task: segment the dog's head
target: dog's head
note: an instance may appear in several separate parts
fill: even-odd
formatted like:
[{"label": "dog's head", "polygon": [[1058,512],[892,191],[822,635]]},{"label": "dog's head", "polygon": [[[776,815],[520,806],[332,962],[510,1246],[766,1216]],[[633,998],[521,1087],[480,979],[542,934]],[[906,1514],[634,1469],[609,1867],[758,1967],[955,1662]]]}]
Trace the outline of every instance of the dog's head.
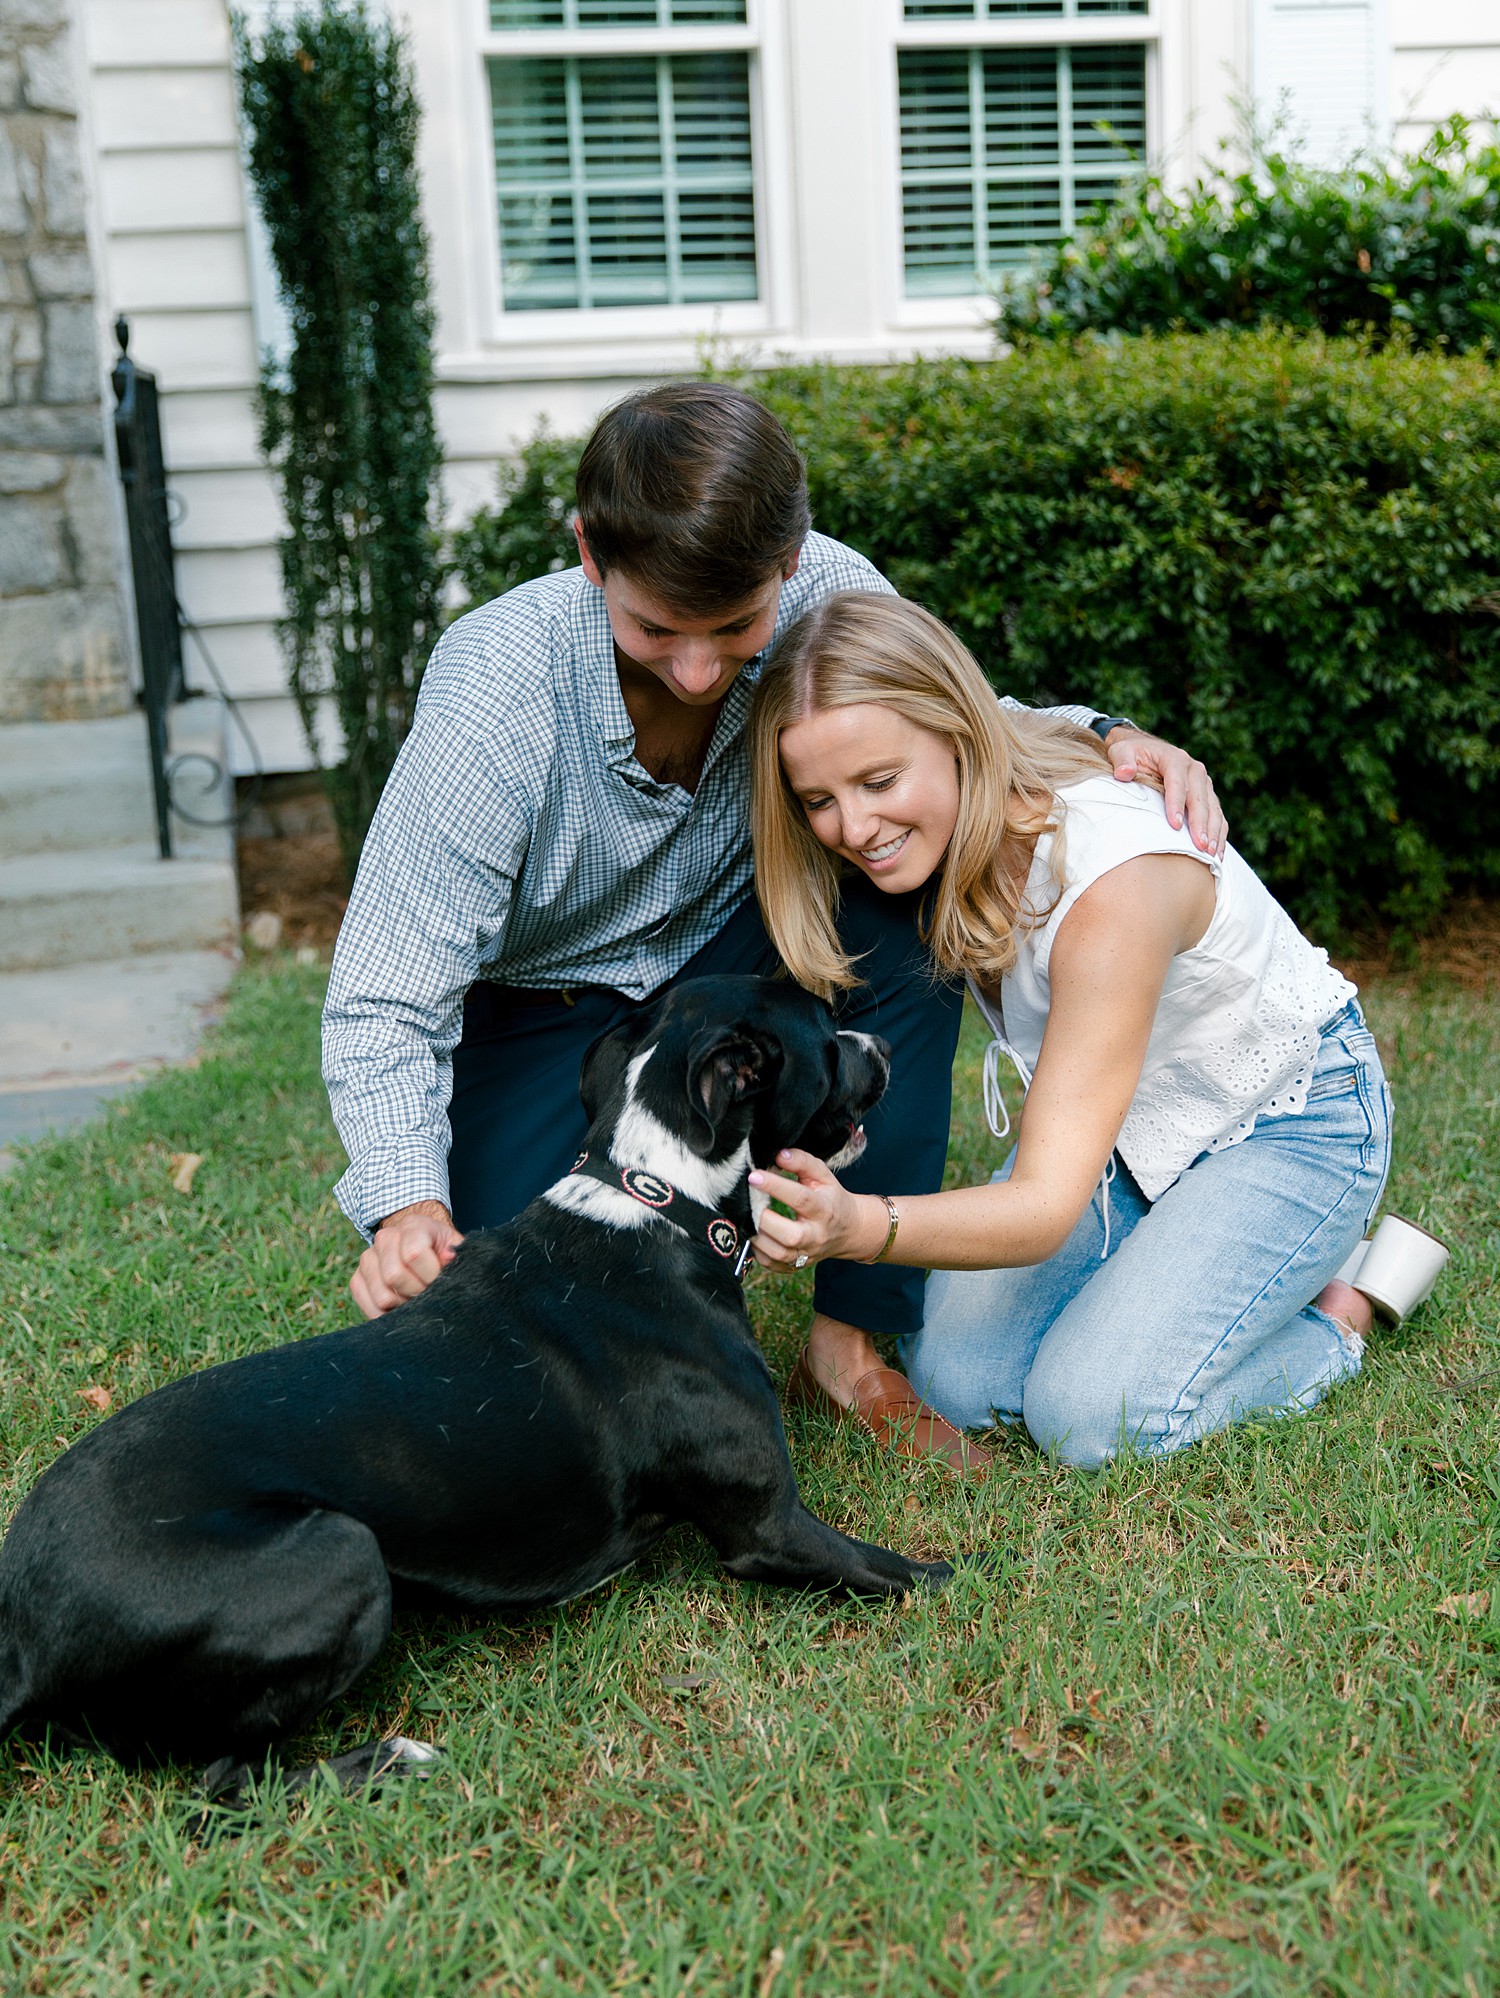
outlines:
[{"label": "dog's head", "polygon": [[684,981],[657,1004],[594,1043],[584,1061],[580,1089],[591,1126],[615,1126],[631,1107],[645,1112],[699,1157],[713,1162],[730,1157],[749,1137],[752,1160],[769,1165],[783,1146],[801,1148],[841,1168],[863,1151],[862,1119],[880,1099],[889,1075],[889,1047],[877,1037],[837,1030],[830,1008],[788,981],[728,976]]}]

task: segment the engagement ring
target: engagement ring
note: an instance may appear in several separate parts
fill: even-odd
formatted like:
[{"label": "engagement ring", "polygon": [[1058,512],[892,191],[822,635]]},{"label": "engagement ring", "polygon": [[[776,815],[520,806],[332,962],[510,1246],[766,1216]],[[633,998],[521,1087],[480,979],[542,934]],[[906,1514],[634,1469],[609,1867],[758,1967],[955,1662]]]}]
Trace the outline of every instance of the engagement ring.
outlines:
[{"label": "engagement ring", "polygon": [[807,1253],[801,1253],[795,1259],[794,1267],[799,1270],[806,1266],[809,1260]]}]

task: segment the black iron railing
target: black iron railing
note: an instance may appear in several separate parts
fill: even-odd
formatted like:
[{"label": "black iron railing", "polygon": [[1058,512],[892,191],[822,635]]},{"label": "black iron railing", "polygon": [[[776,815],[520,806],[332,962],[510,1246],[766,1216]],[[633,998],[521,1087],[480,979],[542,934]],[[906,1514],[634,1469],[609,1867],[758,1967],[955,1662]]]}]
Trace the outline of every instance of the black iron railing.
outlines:
[{"label": "black iron railing", "polygon": [[[201,628],[184,614],[176,593],[171,506],[166,485],[155,375],[137,367],[128,354],[129,326],[123,315],[114,321],[119,353],[112,375],[118,460],[125,495],[143,682],[141,698],[147,724],[160,857],[172,858],[172,816],[196,828],[236,826],[255,808],[264,772],[259,749],[216,664]],[[192,638],[203,666],[244,746],[250,778],[243,800],[236,804],[230,789],[227,812],[205,815],[188,808],[173,789],[178,779],[207,803],[222,801],[230,781],[224,763],[199,749],[170,756],[169,708],[189,696],[184,681],[183,636]],[[196,767],[196,787],[187,784],[187,768]]]},{"label": "black iron railing", "polygon": [[128,354],[129,326],[121,315],[114,328],[120,351],[111,378],[116,398],[115,429],[120,476],[124,487],[142,672],[142,699],[147,725],[159,849],[164,860],[172,854],[168,721],[169,706],[184,697],[183,654],[155,375],[137,367]]}]

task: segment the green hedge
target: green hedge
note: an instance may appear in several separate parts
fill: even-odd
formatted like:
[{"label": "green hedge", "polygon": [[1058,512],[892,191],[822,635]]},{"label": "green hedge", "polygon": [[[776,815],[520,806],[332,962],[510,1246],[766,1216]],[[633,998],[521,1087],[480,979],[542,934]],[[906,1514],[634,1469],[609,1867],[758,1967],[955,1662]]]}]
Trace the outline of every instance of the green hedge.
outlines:
[{"label": "green hedge", "polygon": [[[1000,361],[784,371],[744,378],[785,420],[808,457],[816,526],[863,549],[900,588],[954,625],[1003,689],[1033,701],[1080,699],[1135,716],[1204,757],[1228,803],[1235,841],[1304,921],[1327,936],[1376,912],[1412,928],[1429,919],[1454,886],[1500,878],[1500,400],[1489,364],[1267,332],[1150,338],[1082,351],[1039,345]],[[509,502],[466,534],[462,568],[476,599],[521,579],[514,550],[527,547],[533,574],[573,560],[566,519],[575,450],[545,439],[511,478]]]},{"label": "green hedge", "polygon": [[1500,341],[1500,147],[1475,144],[1467,121],[1454,119],[1411,157],[1329,171],[1267,152],[1242,173],[1215,172],[1180,194],[1153,177],[1137,185],[1000,293],[996,330],[1004,339],[1067,338],[1085,332],[1134,334],[1273,322],[1302,330],[1400,332],[1412,345],[1467,349]]}]

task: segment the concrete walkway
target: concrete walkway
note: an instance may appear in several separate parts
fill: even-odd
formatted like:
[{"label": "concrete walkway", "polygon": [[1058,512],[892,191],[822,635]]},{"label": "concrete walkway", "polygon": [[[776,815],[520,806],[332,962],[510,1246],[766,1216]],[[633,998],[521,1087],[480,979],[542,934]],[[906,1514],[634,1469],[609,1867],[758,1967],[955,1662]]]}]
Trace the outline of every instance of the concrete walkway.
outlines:
[{"label": "concrete walkway", "polygon": [[235,970],[235,958],[226,950],[147,953],[106,961],[0,974],[0,1174],[14,1166],[16,1143],[78,1126],[146,1075],[193,1058],[205,1028],[215,1016]]},{"label": "concrete walkway", "polygon": [[233,803],[219,702],[195,698],[170,711],[171,753],[180,760],[179,800],[202,824],[174,817],[172,860],[159,857],[144,720],[138,712],[82,721],[13,723],[0,728],[0,1173],[14,1163],[15,1144],[82,1123],[146,1074],[191,1058],[235,968],[239,921],[232,823]]}]

